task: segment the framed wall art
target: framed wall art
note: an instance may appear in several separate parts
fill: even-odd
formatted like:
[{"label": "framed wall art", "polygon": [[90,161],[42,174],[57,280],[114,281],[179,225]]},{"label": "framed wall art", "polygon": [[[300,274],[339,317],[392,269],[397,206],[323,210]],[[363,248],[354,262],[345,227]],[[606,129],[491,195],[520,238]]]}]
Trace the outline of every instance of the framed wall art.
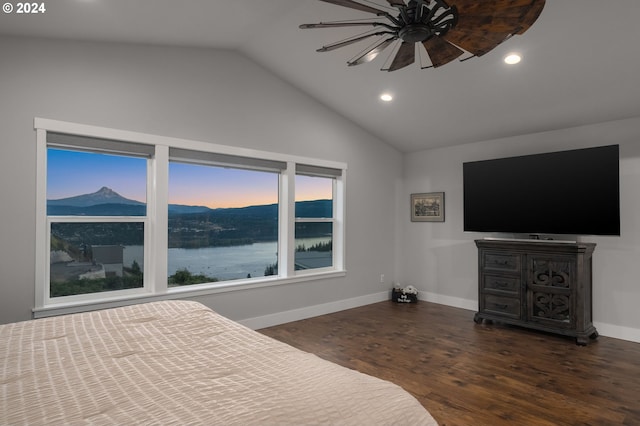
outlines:
[{"label": "framed wall art", "polygon": [[445,218],[445,207],[444,192],[433,192],[431,193],[417,193],[411,194],[411,221],[418,222],[444,222]]}]

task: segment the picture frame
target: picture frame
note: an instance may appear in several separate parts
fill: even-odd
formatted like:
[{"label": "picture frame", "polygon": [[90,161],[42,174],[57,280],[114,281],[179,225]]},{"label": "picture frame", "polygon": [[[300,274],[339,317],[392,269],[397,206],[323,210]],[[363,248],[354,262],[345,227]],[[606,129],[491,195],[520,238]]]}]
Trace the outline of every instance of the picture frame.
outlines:
[{"label": "picture frame", "polygon": [[417,193],[411,194],[411,222],[445,222],[445,192],[432,192],[430,193]]}]

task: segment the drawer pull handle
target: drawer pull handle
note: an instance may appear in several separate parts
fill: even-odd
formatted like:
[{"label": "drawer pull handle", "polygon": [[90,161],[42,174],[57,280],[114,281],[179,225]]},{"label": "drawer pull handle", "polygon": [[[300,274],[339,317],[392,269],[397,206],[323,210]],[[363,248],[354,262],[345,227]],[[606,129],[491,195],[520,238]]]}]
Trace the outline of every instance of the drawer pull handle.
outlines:
[{"label": "drawer pull handle", "polygon": [[496,308],[504,310],[506,310],[509,306],[505,304],[495,304]]},{"label": "drawer pull handle", "polygon": [[499,288],[507,288],[509,287],[509,283],[507,282],[496,282],[496,286]]}]

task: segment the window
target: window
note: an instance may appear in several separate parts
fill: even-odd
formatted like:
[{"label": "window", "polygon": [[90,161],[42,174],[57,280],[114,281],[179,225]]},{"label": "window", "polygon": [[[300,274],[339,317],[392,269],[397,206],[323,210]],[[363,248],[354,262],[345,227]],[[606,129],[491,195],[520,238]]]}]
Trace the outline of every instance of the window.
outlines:
[{"label": "window", "polygon": [[37,211],[36,236],[40,242],[36,257],[36,317],[83,310],[85,305],[110,306],[131,298],[150,300],[166,294],[203,294],[344,275],[344,194],[346,165],[339,163],[192,141],[42,119],[36,119],[37,139]]},{"label": "window", "polygon": [[297,174],[295,186],[296,190],[295,201],[295,270],[305,270],[332,267],[333,263],[333,236],[334,232],[333,197],[334,178],[310,175]]},{"label": "window", "polygon": [[146,192],[148,153],[133,146],[114,141],[93,140],[65,135],[50,133],[47,140],[47,172],[46,203],[49,255],[47,300],[73,300],[73,296],[108,292],[112,294],[118,292],[144,289],[144,244],[147,221]]},{"label": "window", "polygon": [[233,280],[254,278],[275,275],[277,270],[278,238],[278,207],[279,173],[219,167],[201,164],[188,164],[172,161],[169,165],[168,252],[168,283],[169,287]]},{"label": "window", "polygon": [[142,270],[144,246],[144,222],[98,222],[96,218],[91,218],[92,222],[79,221],[75,222],[68,218],[65,222],[58,222],[56,218],[50,220],[50,238],[49,297],[54,298],[84,294],[129,289],[143,288],[143,274]]}]

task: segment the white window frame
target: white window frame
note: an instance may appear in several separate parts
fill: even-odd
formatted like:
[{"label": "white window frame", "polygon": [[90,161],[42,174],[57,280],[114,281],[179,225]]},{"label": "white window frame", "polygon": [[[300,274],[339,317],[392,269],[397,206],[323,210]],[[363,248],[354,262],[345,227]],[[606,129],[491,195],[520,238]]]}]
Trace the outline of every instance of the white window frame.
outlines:
[{"label": "white window frame", "polygon": [[[342,237],[341,221],[337,220],[339,210],[343,204],[338,199],[341,195],[339,190],[342,186],[340,180],[343,175],[331,172],[325,174],[324,170],[318,167],[310,167],[306,165],[296,164],[296,175],[318,177],[332,178],[332,217],[328,218],[302,217],[294,217],[294,227],[293,236],[295,240],[295,224],[300,223],[332,223],[332,267],[306,269],[290,272],[298,276],[302,276],[331,270],[336,268],[336,261],[339,269],[345,266],[340,262],[343,258],[343,253],[341,250],[343,246],[343,242],[340,238]],[[338,237],[338,244],[334,243]],[[301,171],[300,169],[307,169],[307,171]],[[340,217],[343,215],[340,210]],[[338,246],[338,251],[334,246]]]},{"label": "white window frame", "polygon": [[[36,210],[35,297],[34,318],[42,317],[124,305],[162,299],[198,296],[202,295],[346,276],[345,259],[345,192],[347,167],[345,163],[270,152],[205,142],[79,124],[35,117],[34,122],[36,133],[36,160],[37,164],[36,189]],[[82,221],[76,217],[47,217],[47,132],[147,145],[153,145],[155,154],[147,162],[147,215],[138,217],[90,217],[85,221],[144,221],[145,235],[144,288],[53,298],[49,298],[49,278],[50,222]],[[280,162],[285,165],[280,173],[279,186],[279,196],[278,275],[169,288],[167,284],[168,226],[168,172],[171,149],[201,152],[214,157],[226,159],[246,158],[248,167],[259,170],[261,161]],[[295,183],[296,169],[299,165],[331,171],[334,178],[333,207],[333,236],[333,267],[294,271],[295,231]]]}]

